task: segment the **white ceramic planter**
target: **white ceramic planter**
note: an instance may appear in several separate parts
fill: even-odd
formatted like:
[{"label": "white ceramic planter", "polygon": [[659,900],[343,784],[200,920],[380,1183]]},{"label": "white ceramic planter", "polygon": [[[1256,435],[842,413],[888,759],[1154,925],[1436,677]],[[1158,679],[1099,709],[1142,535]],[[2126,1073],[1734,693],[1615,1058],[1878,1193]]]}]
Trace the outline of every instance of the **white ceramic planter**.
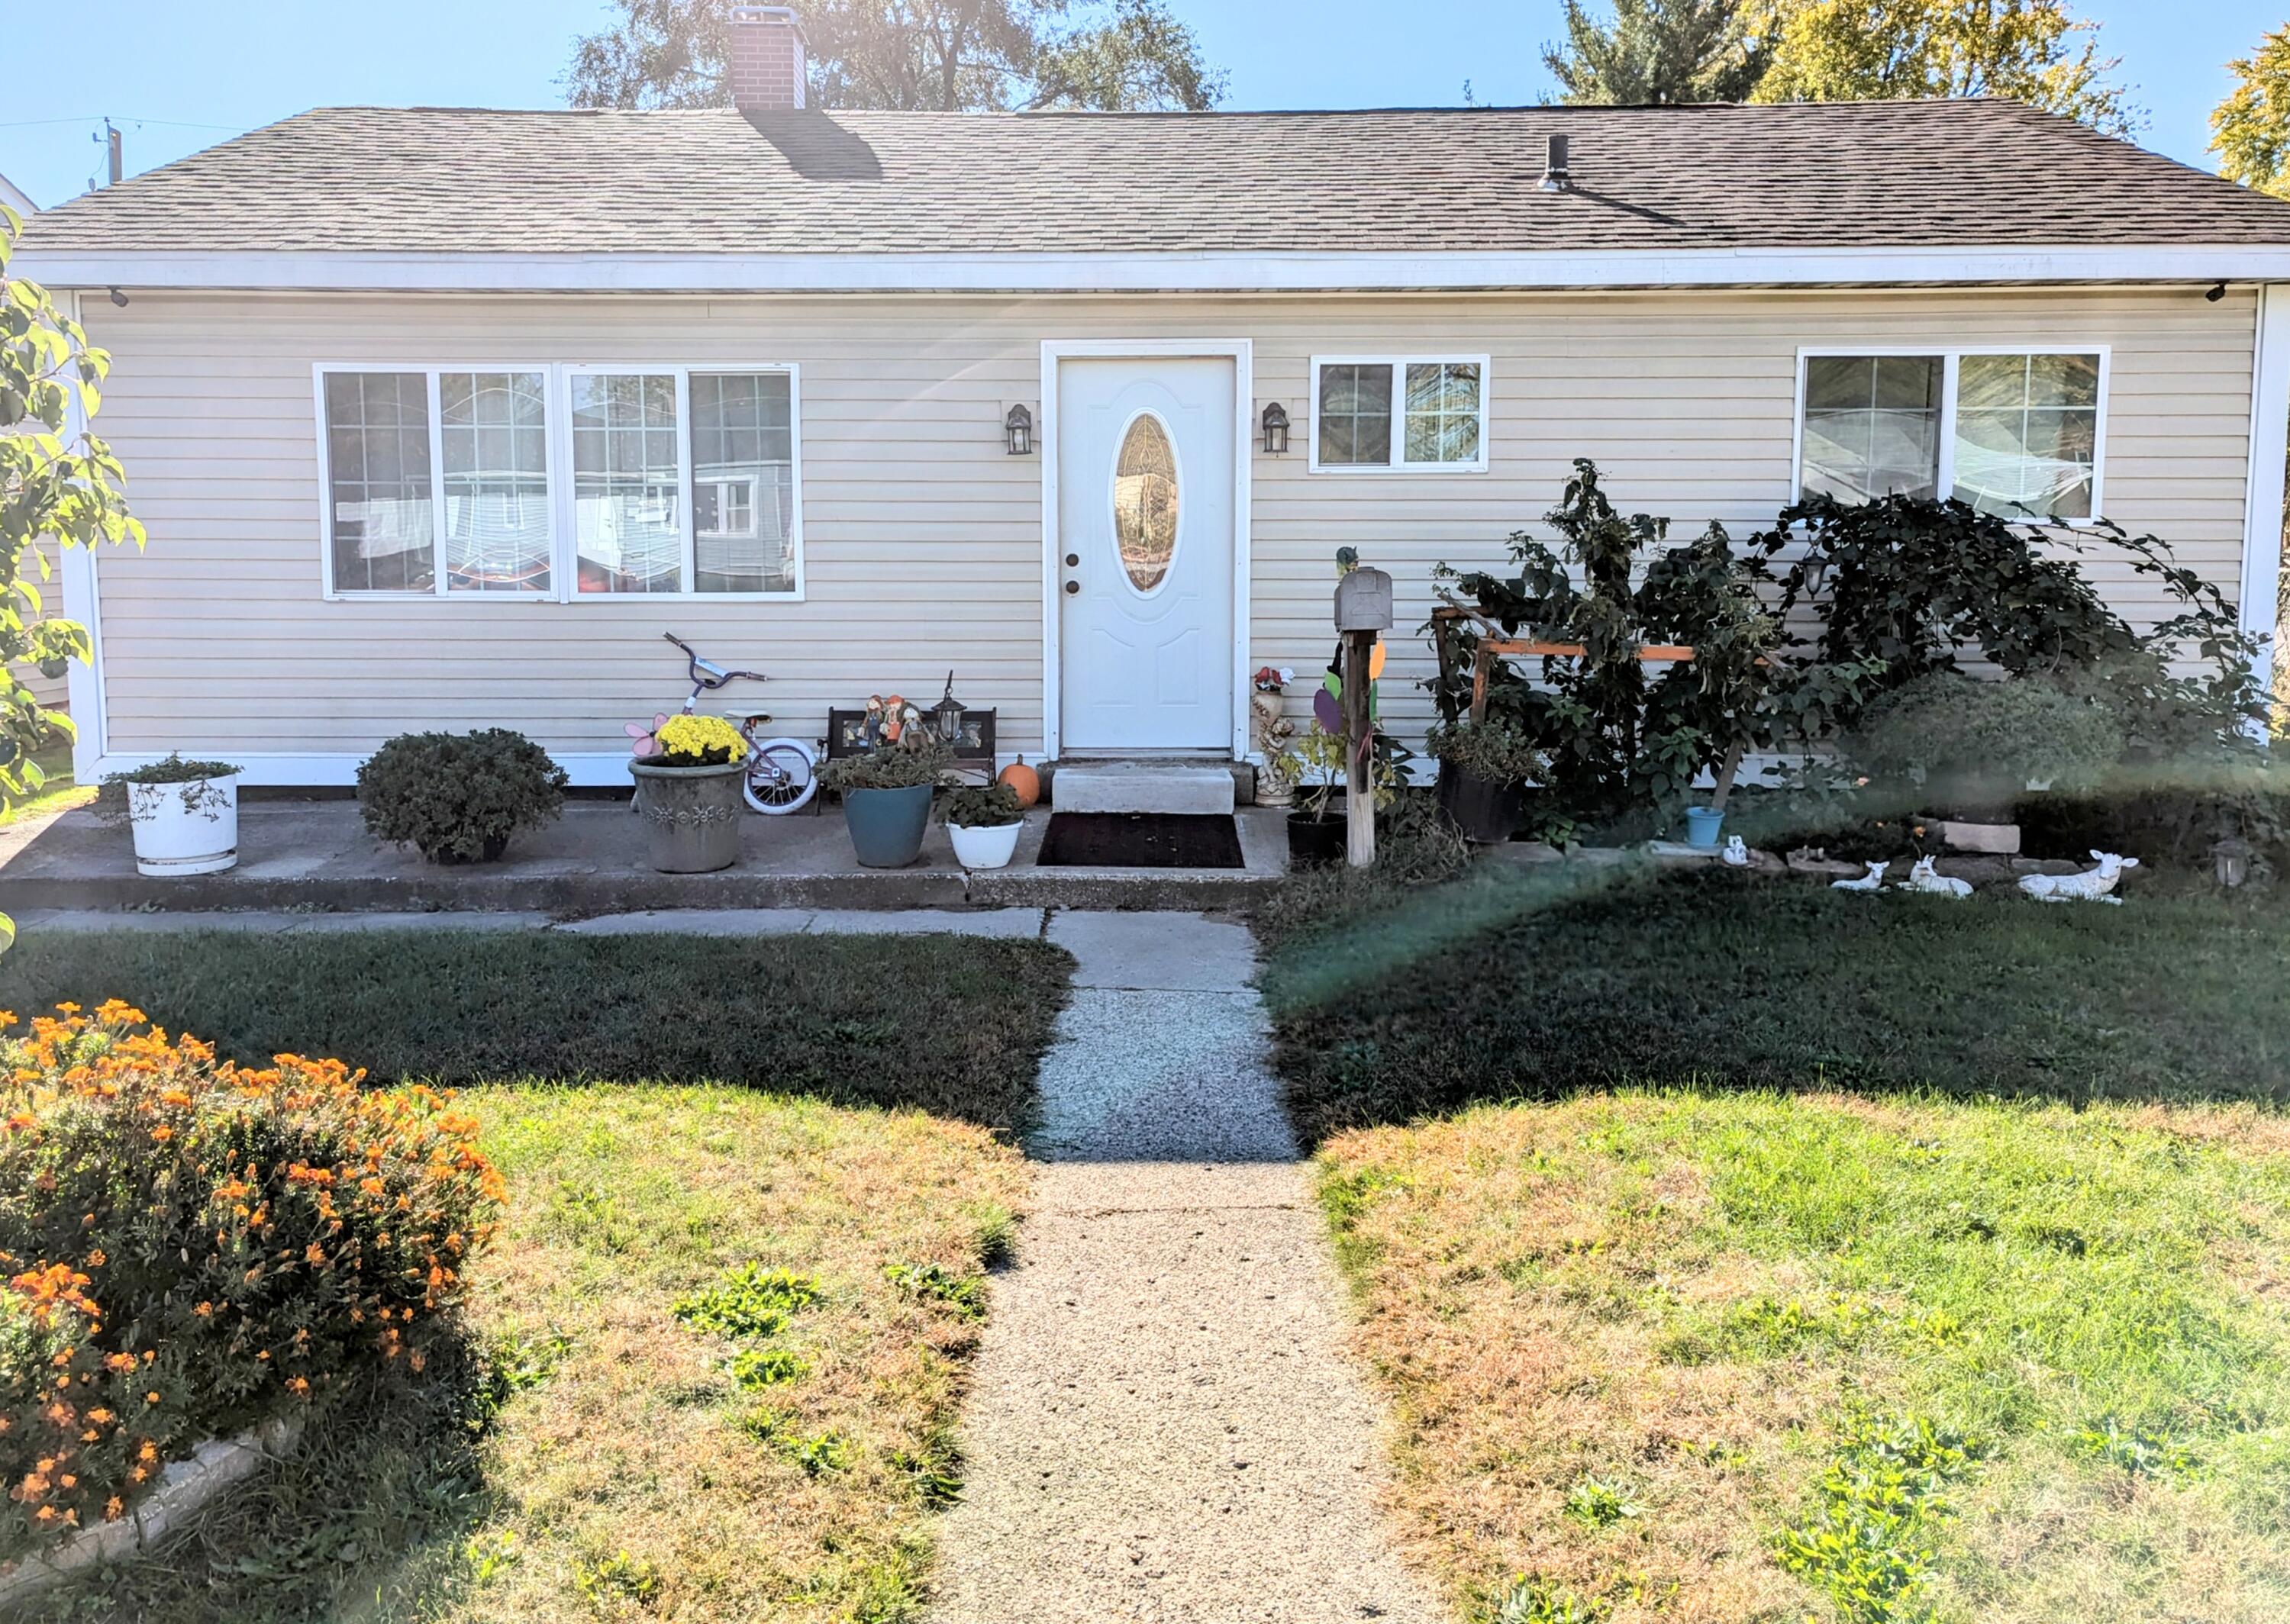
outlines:
[{"label": "white ceramic planter", "polygon": [[969,828],[950,823],[947,826],[957,860],[966,869],[989,869],[1005,868],[1011,862],[1023,823],[1019,821],[1005,825]]},{"label": "white ceramic planter", "polygon": [[156,877],[210,874],[232,868],[237,856],[236,775],[169,783],[126,785],[133,845],[140,874]]}]

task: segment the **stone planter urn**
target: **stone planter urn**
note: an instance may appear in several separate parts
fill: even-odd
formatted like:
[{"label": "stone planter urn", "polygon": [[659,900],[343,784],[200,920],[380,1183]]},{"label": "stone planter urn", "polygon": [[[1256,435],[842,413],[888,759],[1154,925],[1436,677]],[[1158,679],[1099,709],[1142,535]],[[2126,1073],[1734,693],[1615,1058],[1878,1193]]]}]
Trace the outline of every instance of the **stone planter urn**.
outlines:
[{"label": "stone planter urn", "polygon": [[646,824],[652,867],[658,872],[674,874],[715,872],[733,866],[739,855],[744,762],[692,767],[661,765],[640,760],[630,763],[637,810]]}]

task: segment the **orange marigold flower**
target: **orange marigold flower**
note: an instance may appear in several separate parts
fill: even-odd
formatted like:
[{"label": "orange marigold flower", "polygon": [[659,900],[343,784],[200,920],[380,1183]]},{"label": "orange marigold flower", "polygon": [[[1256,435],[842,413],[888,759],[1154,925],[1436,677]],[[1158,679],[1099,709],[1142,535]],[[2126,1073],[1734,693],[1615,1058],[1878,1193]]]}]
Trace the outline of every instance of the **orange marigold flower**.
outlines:
[{"label": "orange marigold flower", "polygon": [[151,1129],[151,1136],[155,1142],[166,1142],[174,1136],[174,1131],[172,1127],[163,1124]]},{"label": "orange marigold flower", "polygon": [[119,1353],[108,1356],[104,1362],[105,1368],[119,1372],[131,1372],[136,1368],[137,1361],[132,1354]]},{"label": "orange marigold flower", "polygon": [[162,1396],[157,1390],[152,1390],[146,1393],[146,1403],[151,1404],[156,1404],[162,1402]]},{"label": "orange marigold flower", "polygon": [[121,1497],[115,1495],[108,1500],[105,1508],[105,1517],[108,1522],[118,1520],[124,1514],[124,1501]]}]

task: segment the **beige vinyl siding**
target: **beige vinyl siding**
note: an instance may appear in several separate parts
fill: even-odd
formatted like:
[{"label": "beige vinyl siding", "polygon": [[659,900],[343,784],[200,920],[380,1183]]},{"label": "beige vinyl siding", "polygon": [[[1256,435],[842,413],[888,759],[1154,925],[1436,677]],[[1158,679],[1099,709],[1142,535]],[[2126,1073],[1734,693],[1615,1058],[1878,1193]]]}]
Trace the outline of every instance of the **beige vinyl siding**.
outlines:
[{"label": "beige vinyl siding", "polygon": [[[1618,507],[1669,516],[1681,541],[1715,516],[1744,535],[1790,500],[1799,348],[1866,345],[2110,347],[2103,500],[2108,518],[2171,540],[2182,559],[2233,592],[2239,572],[2255,297],[2172,289],[1115,299],[223,296],[139,292],[128,309],[97,308],[90,322],[116,358],[100,426],[125,462],[149,548],[99,565],[110,748],[359,755],[407,728],[513,724],[563,751],[619,750],[621,724],[677,702],[682,668],[660,633],[674,629],[720,660],[771,672],[768,687],[726,691],[726,709],[754,703],[805,738],[823,732],[826,708],[893,690],[930,703],[952,668],[961,698],[999,708],[1005,750],[1041,748],[1042,458],[1007,456],[999,425],[1009,402],[1038,403],[1041,340],[1136,337],[1253,340],[1255,403],[1283,402],[1296,424],[1287,457],[1253,456],[1250,660],[1317,671],[1328,657],[1334,550],[1348,544],[1397,577],[1400,603],[1385,706],[1396,721],[1421,720],[1432,564],[1496,564],[1511,530],[1541,527],[1576,455],[1597,459]],[[400,365],[568,363],[795,363],[800,369],[805,601],[323,601],[313,364]],[[1488,354],[1491,358],[1488,473],[1309,475],[1313,354]],[[2102,556],[2088,566],[2135,622],[2161,609],[2151,585]]]}]

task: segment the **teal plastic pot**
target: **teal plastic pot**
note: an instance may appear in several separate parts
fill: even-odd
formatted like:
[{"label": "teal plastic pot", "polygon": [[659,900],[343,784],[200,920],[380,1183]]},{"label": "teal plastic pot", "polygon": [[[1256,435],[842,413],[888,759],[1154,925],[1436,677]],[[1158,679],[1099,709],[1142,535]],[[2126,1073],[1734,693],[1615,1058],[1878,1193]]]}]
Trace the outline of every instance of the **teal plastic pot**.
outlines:
[{"label": "teal plastic pot", "polygon": [[902,868],[917,861],[931,812],[933,788],[928,784],[906,788],[848,790],[844,796],[845,819],[860,864],[877,868]]},{"label": "teal plastic pot", "polygon": [[1687,828],[1687,845],[1702,849],[1714,849],[1718,846],[1725,814],[1722,811],[1705,807],[1689,807],[1685,812]]}]

